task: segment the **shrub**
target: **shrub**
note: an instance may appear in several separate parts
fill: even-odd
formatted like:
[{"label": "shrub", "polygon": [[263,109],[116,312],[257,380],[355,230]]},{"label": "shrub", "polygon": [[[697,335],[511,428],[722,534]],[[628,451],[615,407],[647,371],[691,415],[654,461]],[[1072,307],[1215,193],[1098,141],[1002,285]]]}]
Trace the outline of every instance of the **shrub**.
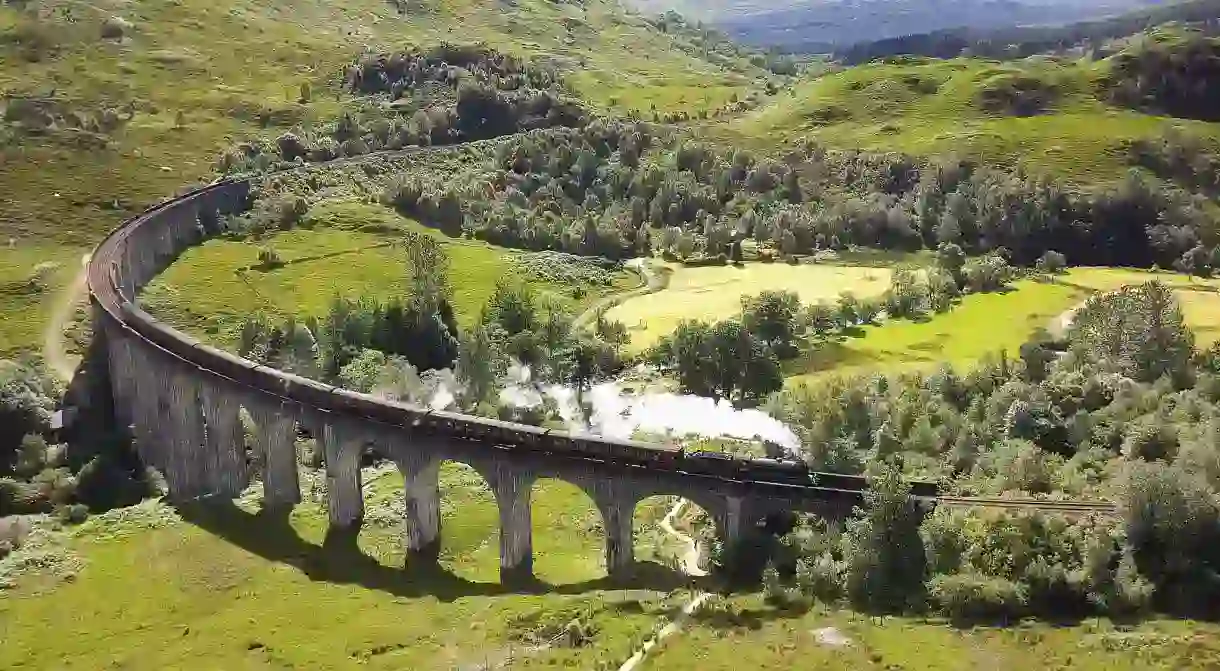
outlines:
[{"label": "shrub", "polygon": [[11,515],[41,513],[51,509],[37,484],[21,482],[8,478],[0,478],[0,517]]},{"label": "shrub", "polygon": [[283,266],[284,264],[278,253],[273,247],[267,246],[259,247],[258,255],[259,267],[263,269],[273,269]]},{"label": "shrub", "polygon": [[59,507],[56,511],[57,516],[62,523],[74,525],[80,524],[87,520],[89,513],[89,508],[82,504],[73,504]]},{"label": "shrub", "polygon": [[1065,256],[1057,251],[1052,250],[1046,252],[1037,262],[1036,266],[1039,271],[1054,274],[1060,273],[1065,269],[1067,264]]},{"label": "shrub", "polygon": [[842,562],[835,559],[831,553],[823,552],[814,558],[798,560],[796,572],[797,585],[803,593],[827,604],[832,604],[841,600],[844,594],[844,572],[845,568]]},{"label": "shrub", "polygon": [[76,477],[74,500],[82,506],[83,511],[73,511],[69,517],[74,520],[80,512],[101,511],[135,504],[154,491],[138,465],[126,464],[116,455],[123,446],[113,443],[105,446],[105,450],[96,455],[81,468]]},{"label": "shrub", "polygon": [[113,16],[106,19],[101,26],[101,35],[102,39],[121,40],[132,27],[132,24],[120,17]]},{"label": "shrub", "polygon": [[0,519],[0,560],[8,554],[20,548],[24,543],[30,531],[28,522],[15,517],[7,519]]},{"label": "shrub", "polygon": [[287,197],[280,200],[276,206],[276,212],[277,226],[282,230],[289,230],[293,228],[302,221],[309,208],[308,203],[303,197]]},{"label": "shrub", "polygon": [[1026,608],[1027,594],[1021,586],[1008,580],[971,573],[950,575],[938,575],[929,582],[928,590],[933,603],[947,616],[957,621],[970,622],[1009,622],[1020,618]]}]

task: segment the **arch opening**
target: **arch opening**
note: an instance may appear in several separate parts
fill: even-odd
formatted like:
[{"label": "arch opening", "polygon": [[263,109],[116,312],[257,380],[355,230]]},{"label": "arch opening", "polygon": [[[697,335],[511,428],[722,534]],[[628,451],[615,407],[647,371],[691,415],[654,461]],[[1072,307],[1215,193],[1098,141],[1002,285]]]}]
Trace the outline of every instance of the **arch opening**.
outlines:
[{"label": "arch opening", "polygon": [[717,531],[713,516],[699,504],[675,495],[656,495],[642,499],[635,507],[632,522],[636,561],[657,564],[693,576],[707,575]]},{"label": "arch opening", "polygon": [[539,579],[552,584],[567,584],[598,579],[607,575],[606,558],[607,535],[602,514],[595,502],[581,487],[556,478],[540,478],[535,482],[531,491],[531,521],[534,575]]},{"label": "arch opening", "polygon": [[440,463],[437,476],[439,487],[439,533],[438,562],[441,567],[464,579],[480,582],[499,582],[500,540],[499,509],[490,484],[478,470],[464,463],[446,460]]}]

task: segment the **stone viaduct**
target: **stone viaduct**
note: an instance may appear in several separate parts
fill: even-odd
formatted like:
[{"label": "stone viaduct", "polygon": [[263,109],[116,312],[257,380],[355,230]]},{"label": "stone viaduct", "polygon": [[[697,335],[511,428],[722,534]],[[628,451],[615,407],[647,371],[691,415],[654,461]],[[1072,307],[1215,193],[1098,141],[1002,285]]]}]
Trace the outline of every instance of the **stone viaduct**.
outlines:
[{"label": "stone viaduct", "polygon": [[[537,478],[555,478],[583,488],[600,512],[606,535],[606,566],[613,576],[633,566],[632,517],[638,501],[653,495],[678,495],[692,501],[709,512],[723,541],[737,539],[746,527],[773,512],[795,510],[842,516],[860,501],[860,493],[715,473],[706,462],[671,448],[567,434],[450,413],[432,412],[335,388],[250,362],[200,343],[158,322],[135,304],[139,291],[188,247],[203,240],[205,222],[246,208],[250,185],[247,181],[220,181],[155,207],[117,229],[100,244],[87,269],[93,317],[115,415],[120,424],[128,426],[143,460],[164,473],[172,500],[232,499],[256,476],[263,481],[266,506],[292,506],[301,500],[294,440],[298,425],[308,430],[324,451],[329,523],[336,530],[355,528],[363,519],[360,460],[368,448],[396,462],[405,481],[405,546],[411,557],[436,559],[440,541],[438,469],[446,459],[470,465],[485,478],[499,507],[501,577],[507,579],[529,574],[532,566],[530,494]],[[241,409],[254,421],[250,453]]]}]

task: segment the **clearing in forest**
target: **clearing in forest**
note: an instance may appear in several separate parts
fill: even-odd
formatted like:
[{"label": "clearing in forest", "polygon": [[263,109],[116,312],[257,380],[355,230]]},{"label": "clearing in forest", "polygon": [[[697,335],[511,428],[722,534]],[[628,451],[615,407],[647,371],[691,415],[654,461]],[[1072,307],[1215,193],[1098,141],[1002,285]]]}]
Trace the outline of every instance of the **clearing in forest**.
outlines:
[{"label": "clearing in forest", "polygon": [[862,298],[880,295],[889,287],[891,270],[885,268],[831,265],[799,265],[751,263],[742,267],[726,266],[720,267],[676,268],[670,278],[668,287],[661,292],[635,297],[608,311],[607,318],[625,323],[631,335],[631,349],[644,350],[672,332],[682,320],[716,321],[740,315],[742,296],[753,296],[765,291],[796,291],[803,303],[832,302],[845,292]]}]

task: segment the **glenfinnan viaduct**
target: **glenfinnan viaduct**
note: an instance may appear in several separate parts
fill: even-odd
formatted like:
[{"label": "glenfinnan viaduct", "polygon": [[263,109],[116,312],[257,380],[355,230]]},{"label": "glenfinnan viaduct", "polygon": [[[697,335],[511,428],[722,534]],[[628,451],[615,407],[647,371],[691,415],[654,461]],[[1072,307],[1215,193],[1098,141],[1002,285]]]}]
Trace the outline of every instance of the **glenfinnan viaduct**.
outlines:
[{"label": "glenfinnan viaduct", "polygon": [[[100,244],[89,265],[88,276],[95,331],[102,346],[116,419],[130,428],[142,459],[165,474],[172,500],[233,499],[255,476],[263,481],[266,506],[292,506],[301,500],[294,438],[299,424],[324,448],[329,519],[333,529],[352,529],[363,521],[360,457],[369,447],[397,463],[404,478],[406,511],[404,544],[412,557],[436,559],[440,540],[438,468],[446,459],[470,465],[486,479],[499,506],[501,578],[530,574],[532,564],[530,494],[537,478],[555,478],[582,487],[600,511],[606,535],[606,566],[613,576],[628,570],[633,563],[632,518],[636,503],[652,495],[677,495],[697,503],[714,518],[719,536],[728,542],[770,512],[799,510],[842,516],[859,502],[859,493],[714,473],[703,460],[673,449],[569,434],[449,413],[433,412],[335,388],[262,366],[207,346],[156,321],[135,304],[140,290],[187,248],[203,240],[206,225],[246,207],[250,189],[247,181],[222,181],[157,206],[119,228]],[[239,412],[244,407],[255,426],[251,447]]]}]

